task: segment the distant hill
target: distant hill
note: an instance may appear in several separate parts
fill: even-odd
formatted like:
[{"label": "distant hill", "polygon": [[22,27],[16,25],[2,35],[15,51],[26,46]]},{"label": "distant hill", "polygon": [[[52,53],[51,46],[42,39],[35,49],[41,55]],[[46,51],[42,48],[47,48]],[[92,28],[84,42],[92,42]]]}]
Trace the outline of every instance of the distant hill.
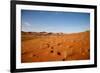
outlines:
[{"label": "distant hill", "polygon": [[[48,32],[42,31],[44,32],[29,32],[21,31],[21,34],[24,35],[35,35],[39,36],[44,35],[44,36],[49,35],[63,35],[68,34],[66,33],[59,32],[59,33]],[[83,32],[77,32],[80,33],[91,32],[89,31],[91,30],[87,30]],[[69,34],[76,34],[78,33],[67,33]]]},{"label": "distant hill", "polygon": [[23,35],[28,35],[26,34],[31,35],[63,35],[65,33],[60,33],[62,32],[58,33],[46,32],[27,32],[21,31],[22,36]]}]

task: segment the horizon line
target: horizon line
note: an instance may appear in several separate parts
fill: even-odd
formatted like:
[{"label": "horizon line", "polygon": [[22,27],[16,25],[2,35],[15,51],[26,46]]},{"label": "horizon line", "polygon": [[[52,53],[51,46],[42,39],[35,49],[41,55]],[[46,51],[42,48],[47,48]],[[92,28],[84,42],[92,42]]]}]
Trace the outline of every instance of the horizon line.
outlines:
[{"label": "horizon line", "polygon": [[[86,32],[90,32],[90,30],[84,30],[86,31],[74,32],[53,32],[41,31],[40,32],[50,33],[64,33],[68,34],[73,33],[77,33]],[[40,31],[22,31],[21,29],[21,32],[35,32],[40,33],[38,32]]]}]

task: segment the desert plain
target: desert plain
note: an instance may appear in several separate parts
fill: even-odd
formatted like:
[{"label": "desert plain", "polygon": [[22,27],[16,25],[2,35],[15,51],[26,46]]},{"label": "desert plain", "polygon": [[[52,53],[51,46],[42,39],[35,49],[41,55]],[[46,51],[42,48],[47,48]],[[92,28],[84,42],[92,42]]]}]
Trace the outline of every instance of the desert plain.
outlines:
[{"label": "desert plain", "polygon": [[87,31],[75,33],[60,33],[44,32],[27,32],[21,31],[21,62],[24,63],[39,62],[43,62],[58,61],[64,61],[68,62],[66,61],[82,60],[86,60],[90,59],[90,31]]}]

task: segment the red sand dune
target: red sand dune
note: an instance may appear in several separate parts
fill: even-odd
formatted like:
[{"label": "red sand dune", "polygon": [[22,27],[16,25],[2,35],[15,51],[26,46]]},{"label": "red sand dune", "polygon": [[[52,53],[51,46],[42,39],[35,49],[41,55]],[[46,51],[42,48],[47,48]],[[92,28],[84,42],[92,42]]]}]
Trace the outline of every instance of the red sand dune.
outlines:
[{"label": "red sand dune", "polygon": [[85,60],[90,59],[90,33],[89,31],[87,32],[83,32],[70,34],[66,34],[60,33],[62,34],[56,33],[58,34],[50,33],[45,33],[47,32],[40,33],[32,32],[34,33],[30,32],[32,33],[25,32],[22,32],[22,41],[21,45],[22,43],[21,52],[21,61],[22,63],[31,62],[40,62],[55,61],[66,61],[66,62],[70,60]]}]

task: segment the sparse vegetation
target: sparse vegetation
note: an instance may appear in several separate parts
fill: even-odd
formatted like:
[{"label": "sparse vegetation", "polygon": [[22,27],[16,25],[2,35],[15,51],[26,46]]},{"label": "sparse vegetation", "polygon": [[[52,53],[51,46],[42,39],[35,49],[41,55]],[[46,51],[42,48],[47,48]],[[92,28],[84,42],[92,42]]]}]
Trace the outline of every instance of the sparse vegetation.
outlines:
[{"label": "sparse vegetation", "polygon": [[[22,53],[21,56],[21,61],[22,63],[31,62],[37,62],[52,61],[61,61],[76,60],[85,60],[90,58],[90,36],[89,38],[90,34],[89,33],[91,32],[87,31],[83,32],[85,33],[81,32],[82,33],[69,34],[59,33],[61,34],[57,33],[58,34],[54,33],[40,32],[23,32],[22,30],[21,42],[22,40],[21,46],[22,44],[21,53]],[[83,36],[85,37],[82,37]]]},{"label": "sparse vegetation", "polygon": [[86,30],[85,32],[90,32],[90,30]]}]

